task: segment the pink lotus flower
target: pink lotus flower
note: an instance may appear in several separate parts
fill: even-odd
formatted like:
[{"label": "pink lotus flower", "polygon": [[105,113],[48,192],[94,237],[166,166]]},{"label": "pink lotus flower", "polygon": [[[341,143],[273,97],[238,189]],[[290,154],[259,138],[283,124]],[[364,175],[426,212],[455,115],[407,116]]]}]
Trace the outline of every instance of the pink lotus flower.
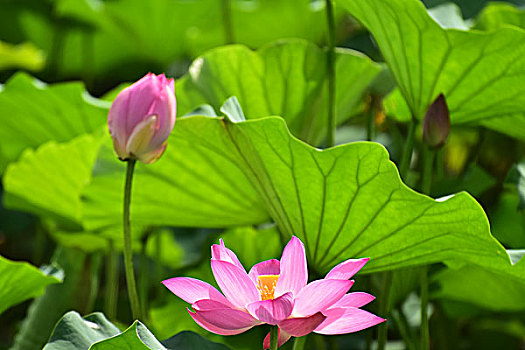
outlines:
[{"label": "pink lotus flower", "polygon": [[[187,309],[195,322],[208,331],[222,335],[232,335],[244,332],[255,326],[263,324],[275,325],[279,327],[278,347],[284,344],[291,336],[300,337],[312,332],[328,335],[351,333],[373,326],[385,320],[359,308],[375,299],[372,295],[362,292],[347,293],[354,282],[350,278],[366,264],[368,258],[347,260],[333,268],[324,278],[307,284],[308,274],[304,245],[295,235],[285,247],[280,261],[275,259],[264,261],[254,265],[248,274],[233,252],[225,246],[221,238],[220,245],[212,245],[211,267],[215,278],[224,295],[207,283],[193,278],[179,277],[166,280],[162,282],[171,292],[192,305],[193,310]],[[269,348],[269,333],[264,342],[264,347]]]},{"label": "pink lotus flower", "polygon": [[160,157],[166,148],[166,141],[174,126],[176,110],[176,102],[174,92],[174,80],[165,78],[165,74],[157,75],[149,73],[138,81],[120,92],[115,99],[110,109],[108,117],[108,125],[113,141],[115,151],[120,160],[137,159],[145,163],[152,163]]}]

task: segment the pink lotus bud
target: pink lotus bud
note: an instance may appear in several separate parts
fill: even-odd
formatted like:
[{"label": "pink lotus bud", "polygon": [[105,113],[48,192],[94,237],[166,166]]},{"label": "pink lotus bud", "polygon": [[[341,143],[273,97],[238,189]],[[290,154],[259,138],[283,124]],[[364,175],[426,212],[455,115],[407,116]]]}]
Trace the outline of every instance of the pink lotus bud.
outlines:
[{"label": "pink lotus bud", "polygon": [[152,163],[160,157],[166,148],[166,141],[174,126],[176,113],[176,103],[174,91],[174,80],[166,78],[164,74],[157,75],[149,73],[138,81],[120,92],[115,99],[109,111],[108,120],[109,129],[113,140],[115,152],[121,160],[136,159],[146,163]]},{"label": "pink lotus bud", "polygon": [[436,148],[442,147],[445,143],[450,131],[450,123],[449,110],[444,95],[440,94],[430,106],[427,111],[423,121],[423,140],[428,146]]}]

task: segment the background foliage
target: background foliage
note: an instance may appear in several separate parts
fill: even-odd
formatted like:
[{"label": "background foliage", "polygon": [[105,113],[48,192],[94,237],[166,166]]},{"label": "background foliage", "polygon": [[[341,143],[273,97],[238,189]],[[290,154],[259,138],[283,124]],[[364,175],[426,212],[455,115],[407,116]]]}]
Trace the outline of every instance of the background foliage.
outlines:
[{"label": "background foliage", "polygon": [[[381,297],[383,275],[393,273],[391,295],[368,309],[381,314],[380,303],[388,303],[389,348],[416,349],[420,296],[417,276],[424,265],[430,271],[431,339],[433,349],[518,348],[525,343],[525,261],[525,205],[525,14],[521,0],[503,2],[420,0],[335,0],[336,40],[335,114],[337,147],[325,149],[329,100],[325,0],[17,0],[0,1],[0,164],[2,205],[0,216],[0,349],[89,349],[121,348],[138,349],[251,349],[259,346],[267,330],[259,327],[239,336],[223,337],[205,332],[188,317],[185,304],[160,285],[162,279],[182,275],[213,281],[209,266],[209,246],[221,236],[247,266],[268,258],[278,258],[281,248],[293,233],[305,242],[312,279],[319,277],[344,258],[372,257],[354,286]],[[141,300],[147,316],[143,322],[132,322],[122,276],[115,296],[108,295],[112,259],[121,249],[121,204],[125,166],[115,157],[105,122],[110,103],[120,90],[149,71],[176,77],[177,120],[165,154],[155,165],[137,165],[132,206],[135,259]],[[423,194],[424,146],[421,141],[421,122],[429,105],[441,92],[447,97],[452,127],[446,146],[437,153],[430,192]],[[310,349],[369,349],[377,329],[336,337],[309,336]],[[409,171],[398,175],[404,146],[410,135],[411,125],[415,126],[415,144]],[[107,299],[118,298],[118,309],[108,309]]]}]

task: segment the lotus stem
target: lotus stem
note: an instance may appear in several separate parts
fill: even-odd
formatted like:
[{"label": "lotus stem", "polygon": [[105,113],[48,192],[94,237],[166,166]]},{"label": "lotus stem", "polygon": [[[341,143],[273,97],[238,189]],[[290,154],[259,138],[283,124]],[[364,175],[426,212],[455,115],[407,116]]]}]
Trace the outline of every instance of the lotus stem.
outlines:
[{"label": "lotus stem", "polygon": [[228,44],[232,44],[235,42],[234,38],[234,34],[232,18],[231,1],[232,0],[222,0],[221,3],[222,11],[222,15],[224,30],[226,42]]},{"label": "lotus stem", "polygon": [[328,91],[328,119],[327,142],[326,144],[327,148],[333,147],[335,144],[335,131],[336,127],[335,110],[335,73],[335,25],[332,0],[326,0],[326,10],[328,29],[328,40],[327,63]]},{"label": "lotus stem", "polygon": [[106,277],[105,300],[105,312],[109,319],[115,319],[116,315],[118,298],[118,288],[119,284],[118,277],[119,268],[118,259],[118,254],[115,249],[113,240],[111,238],[108,242],[108,250],[106,258],[107,259],[106,266]]},{"label": "lotus stem", "polygon": [[130,219],[130,213],[131,193],[133,176],[136,160],[130,158],[127,162],[127,167],[125,184],[124,195],[123,220],[124,242],[124,261],[128,293],[129,297],[132,314],[135,320],[142,319],[141,311],[134,274],[133,265],[133,258],[131,234]]},{"label": "lotus stem", "polygon": [[278,326],[275,326],[271,328],[270,337],[270,350],[277,350],[278,348],[278,336],[279,332],[278,330]]}]

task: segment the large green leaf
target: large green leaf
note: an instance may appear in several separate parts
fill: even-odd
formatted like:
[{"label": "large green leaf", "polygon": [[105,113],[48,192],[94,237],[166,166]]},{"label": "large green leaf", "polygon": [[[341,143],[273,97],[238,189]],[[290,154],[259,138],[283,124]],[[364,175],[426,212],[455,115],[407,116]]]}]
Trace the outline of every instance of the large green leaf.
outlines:
[{"label": "large green leaf", "polygon": [[54,326],[68,310],[85,308],[85,299],[80,297],[80,293],[89,292],[90,288],[86,286],[87,273],[86,272],[87,261],[86,256],[83,252],[74,249],[58,248],[52,259],[53,263],[63,268],[64,272],[64,282],[61,284],[49,286],[43,295],[35,299],[31,304],[28,310],[28,314],[22,323],[18,332],[11,350],[24,350],[41,349],[47,342],[53,330]]},{"label": "large green leaf", "polygon": [[97,342],[116,335],[120,333],[119,329],[106,319],[102,313],[93,313],[82,318],[76,311],[70,311],[64,315],[57,324],[44,350],[76,350],[89,349],[91,345]]},{"label": "large green leaf", "polygon": [[19,73],[9,80],[0,90],[0,122],[2,126],[0,130],[0,170],[2,170],[6,163],[17,159],[25,148],[35,148],[48,141],[66,142],[80,135],[93,132],[106,122],[108,103],[92,99],[79,83],[62,83],[51,85],[47,85],[23,73]]},{"label": "large green leaf", "polygon": [[26,262],[14,262],[0,256],[0,314],[9,308],[27,299],[36,297],[44,293],[46,286],[61,282],[57,276],[49,275]]},{"label": "large green leaf", "polygon": [[513,25],[521,28],[525,28],[525,10],[504,2],[494,2],[488,4],[478,16],[474,28],[482,30],[491,30],[500,28],[509,25]]},{"label": "large green leaf", "polygon": [[[509,265],[509,261],[505,251],[491,235],[487,219],[480,205],[466,193],[457,194],[446,200],[437,201],[412,191],[401,182],[395,166],[389,160],[387,151],[380,144],[359,142],[320,151],[292,137],[281,118],[267,118],[237,123],[226,122],[219,118],[189,117],[180,119],[162,160],[152,166],[138,166],[132,212],[132,219],[144,223],[183,225],[195,224],[206,225],[213,221],[216,225],[259,223],[265,216],[254,217],[252,210],[245,209],[235,220],[225,221],[225,217],[210,215],[225,209],[225,200],[217,201],[212,195],[229,197],[255,189],[260,196],[252,197],[254,202],[263,206],[285,235],[297,234],[306,244],[310,263],[320,270],[325,270],[345,258],[369,256],[373,259],[367,266],[368,271],[384,270],[454,259],[460,259],[481,264]],[[93,226],[115,223],[116,213],[121,204],[120,183],[123,177],[123,167],[116,162],[111,153],[112,167],[109,162],[104,169],[117,168],[97,175],[86,193],[87,224]],[[227,154],[231,167],[221,173],[241,187],[218,187],[226,180],[219,178],[213,182],[214,186],[199,187],[191,173],[197,169],[214,177],[217,159],[195,158],[191,152],[198,148],[202,154],[212,153],[222,160]],[[168,183],[155,181],[156,173],[176,174]],[[182,188],[177,182],[186,174],[186,186]],[[148,203],[148,198],[155,198],[163,204],[158,206],[153,202]],[[193,197],[185,194],[183,190],[194,193]]]},{"label": "large green leaf", "polygon": [[[238,160],[232,152],[231,142],[225,137],[223,128],[220,123],[204,124],[191,123],[195,118],[182,118],[176,124],[174,133],[169,137],[167,150],[160,160],[151,165],[137,164],[133,183],[131,208],[132,222],[136,225],[163,225],[201,227],[223,227],[247,225],[266,221],[268,216],[256,192],[239,167]],[[102,148],[93,172],[93,180],[84,193],[84,226],[90,230],[121,225],[121,216],[125,170],[125,164],[116,159],[109,136]]]},{"label": "large green leaf", "polygon": [[[499,312],[505,311],[510,312],[525,310],[525,301],[523,297],[525,290],[525,279],[518,280],[513,278],[509,278],[508,274],[504,274],[477,266],[465,266],[458,269],[448,269],[441,272],[434,278],[440,285],[440,288],[433,297],[471,303],[482,307],[488,309]],[[525,274],[525,268],[524,264],[518,262],[514,268],[521,270],[523,277]]]},{"label": "large green leaf", "polygon": [[[176,87],[180,114],[185,114],[202,104],[211,104],[217,112],[226,99],[232,96],[236,96],[247,118],[257,118],[272,115],[283,116],[293,133],[302,139],[317,142],[326,134],[327,115],[326,76],[326,53],[314,45],[302,40],[286,40],[267,45],[255,52],[244,46],[237,45],[222,47],[208,52],[194,61],[187,75],[180,80]],[[364,56],[350,50],[338,49],[336,60],[336,114],[338,122],[342,122],[357,112],[362,105],[362,97],[369,84],[380,71],[380,67]]]},{"label": "large green leaf", "polygon": [[5,193],[4,200],[5,206],[9,208],[23,210],[58,219],[70,225],[81,225],[81,206],[80,193],[91,177],[91,171],[100,147],[101,138],[90,135],[84,135],[66,143],[57,143],[53,141],[44,144],[35,151],[31,150],[24,152],[18,161],[10,164],[5,173],[3,181]]},{"label": "large green leaf", "polygon": [[372,32],[393,74],[414,118],[421,119],[431,102],[441,93],[445,94],[451,113],[451,122],[456,123],[476,122],[486,118],[510,115],[524,111],[525,97],[525,85],[522,78],[525,73],[525,31],[509,27],[486,33],[475,31],[466,32],[454,29],[444,29],[430,17],[422,3],[417,0],[337,0],[343,6]]}]

